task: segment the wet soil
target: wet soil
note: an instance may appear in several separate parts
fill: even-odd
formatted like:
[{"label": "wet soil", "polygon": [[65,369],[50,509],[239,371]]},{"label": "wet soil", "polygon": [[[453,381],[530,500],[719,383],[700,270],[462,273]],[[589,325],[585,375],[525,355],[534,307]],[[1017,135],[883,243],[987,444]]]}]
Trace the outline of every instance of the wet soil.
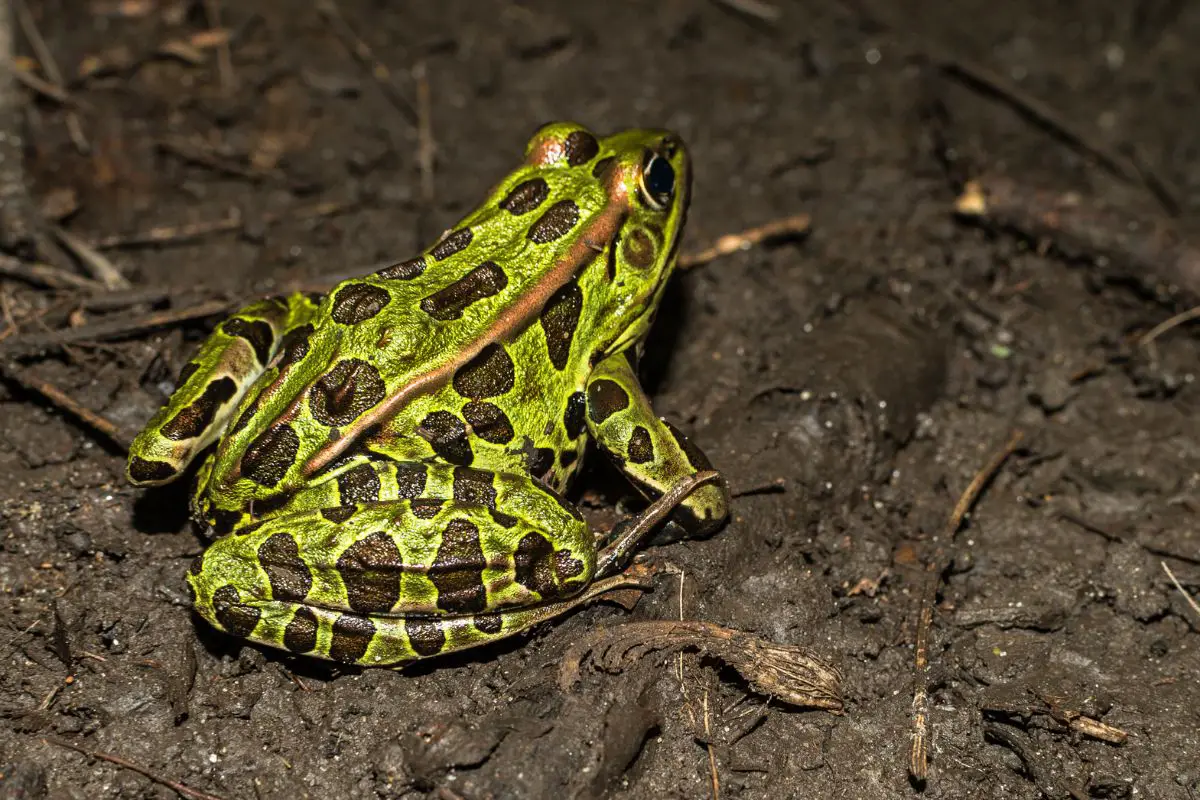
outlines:
[{"label": "wet soil", "polygon": [[[136,773],[49,743],[51,737],[112,754],[219,798],[712,797],[767,798],[1193,798],[1200,795],[1200,618],[1162,570],[1164,561],[1192,595],[1200,588],[1200,434],[1195,331],[1181,325],[1142,347],[1138,337],[1197,298],[1102,275],[1103,258],[1063,259],[1053,246],[958,220],[951,211],[962,179],[984,172],[1175,222],[1185,237],[1200,211],[1200,153],[1195,144],[1200,5],[1175,2],[1036,2],[773,3],[774,20],[705,0],[599,3],[339,0],[341,16],[390,71],[384,85],[357,61],[317,4],[259,0],[223,4],[215,26],[202,3],[27,0],[36,24],[65,75],[91,153],[77,152],[64,108],[46,97],[23,97],[24,185],[35,204],[78,203],[64,226],[84,241],[224,219],[236,211],[243,222],[180,242],[105,250],[133,287],[163,290],[171,299],[123,313],[186,305],[199,291],[238,297],[408,256],[455,222],[518,158],[527,135],[542,121],[572,118],[603,132],[634,125],[672,127],[686,139],[697,163],[687,249],[788,214],[812,214],[809,236],[738,253],[676,276],[642,370],[659,412],[692,434],[737,492],[732,521],[715,537],[652,548],[683,575],[661,575],[631,613],[602,602],[514,640],[396,672],[334,668],[239,644],[189,615],[182,574],[203,543],[186,520],[186,488],[139,492],[123,484],[121,453],[104,438],[12,382],[0,389],[0,787],[3,797],[171,797],[171,791]],[[793,708],[754,693],[737,675],[705,657],[652,655],[616,675],[589,670],[571,691],[559,689],[558,667],[570,645],[596,626],[682,616],[809,648],[844,671],[845,715]],[[130,432],[148,418],[210,319],[26,356],[19,365]],[[914,644],[925,566],[942,547],[947,559],[931,630],[930,776],[923,786],[910,780]],[[108,318],[74,293],[4,282],[5,339]],[[1015,429],[1025,434],[953,539],[942,532],[960,493]],[[595,458],[576,490],[599,526],[610,524],[629,487]],[[979,68],[1052,110],[1050,125],[1004,91],[963,78]],[[422,186],[417,115],[428,121],[437,152],[430,197]],[[1142,170],[1121,170],[1070,142],[1063,125]],[[1122,744],[1088,735],[1076,714],[1127,733]],[[418,64],[426,71],[428,115],[416,113]],[[226,62],[214,26],[232,31]]]}]

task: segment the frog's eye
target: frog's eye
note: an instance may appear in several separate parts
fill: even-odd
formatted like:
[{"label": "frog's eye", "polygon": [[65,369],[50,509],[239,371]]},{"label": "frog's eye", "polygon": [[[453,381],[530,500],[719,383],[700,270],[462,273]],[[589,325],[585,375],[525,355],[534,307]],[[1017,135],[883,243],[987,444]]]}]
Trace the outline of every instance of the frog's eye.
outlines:
[{"label": "frog's eye", "polygon": [[670,203],[674,195],[676,178],[674,169],[668,159],[663,157],[656,153],[650,152],[644,162],[640,177],[640,183],[641,195],[648,206],[654,210],[661,211],[665,210]]}]

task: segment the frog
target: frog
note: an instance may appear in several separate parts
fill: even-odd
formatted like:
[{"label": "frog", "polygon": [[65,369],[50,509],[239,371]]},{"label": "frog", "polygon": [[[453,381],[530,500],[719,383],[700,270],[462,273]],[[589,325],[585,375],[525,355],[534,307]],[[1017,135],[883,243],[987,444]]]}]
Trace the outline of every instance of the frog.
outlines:
[{"label": "frog", "polygon": [[[220,322],[181,371],[175,390],[131,444],[125,473],[136,487],[162,486],[195,469],[189,510],[207,544],[185,574],[192,607],[204,621],[232,636],[298,655],[365,667],[392,667],[501,640],[621,588],[649,588],[635,557],[653,536],[667,529],[696,538],[712,534],[728,520],[730,497],[727,480],[677,427],[656,415],[638,376],[638,363],[678,255],[690,197],[692,166],[683,139],[668,130],[628,129],[601,138],[574,121],[539,127],[527,144],[522,162],[492,187],[485,200],[421,254],[337,284],[326,295],[293,294],[259,299]],[[589,448],[604,454],[645,499],[645,507],[603,532],[593,530],[567,494]]]}]

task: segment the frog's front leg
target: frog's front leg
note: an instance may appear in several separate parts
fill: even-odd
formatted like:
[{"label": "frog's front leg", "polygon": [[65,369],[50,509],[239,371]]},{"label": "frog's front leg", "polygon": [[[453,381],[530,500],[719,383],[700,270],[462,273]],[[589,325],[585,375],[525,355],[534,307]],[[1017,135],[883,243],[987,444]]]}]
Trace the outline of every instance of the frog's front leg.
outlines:
[{"label": "frog's front leg", "polygon": [[580,599],[624,583],[620,578],[592,586],[597,557],[593,535],[576,509],[529,476],[492,473],[463,467],[365,462],[293,499],[290,511],[243,527],[214,543],[194,564],[187,577],[197,611],[213,625],[235,635],[294,652],[368,666],[393,665],[502,639],[566,611]]},{"label": "frog's front leg", "polygon": [[166,404],[152,418],[131,444],[127,469],[128,478],[136,485],[160,485],[176,479],[197,454],[219,437],[248,387],[262,374],[276,353],[287,347],[315,313],[316,304],[305,295],[295,294],[288,297],[263,300],[243,308],[222,323],[201,345],[197,353],[182,370],[176,388]]},{"label": "frog's front leg", "polygon": [[[707,457],[670,423],[657,417],[629,361],[624,354],[616,354],[600,362],[590,375],[587,388],[587,424],[590,432],[601,448],[648,499],[662,498],[677,487],[713,469]],[[701,536],[715,531],[729,515],[729,489],[723,478],[718,477],[693,487],[675,504],[667,525],[679,525],[688,535]]]}]

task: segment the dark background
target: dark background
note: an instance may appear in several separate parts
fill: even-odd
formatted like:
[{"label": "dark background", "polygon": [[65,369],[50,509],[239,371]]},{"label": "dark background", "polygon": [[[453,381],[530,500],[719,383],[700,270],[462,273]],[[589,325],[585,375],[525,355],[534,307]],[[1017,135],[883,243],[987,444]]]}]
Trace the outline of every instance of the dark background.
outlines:
[{"label": "dark background", "polygon": [[[120,757],[224,798],[711,797],[769,798],[907,797],[915,610],[925,564],[942,544],[950,561],[933,628],[930,798],[1200,797],[1200,620],[1161,569],[1164,560],[1194,595],[1200,586],[1197,343],[1185,325],[1142,347],[1138,337],[1197,298],[1156,283],[1154,264],[1116,275],[1104,252],[1066,259],[1055,245],[954,218],[961,180],[987,173],[1175,227],[1183,244],[1200,208],[1199,4],[1182,2],[771,2],[528,2],[339,0],[340,17],[315,4],[277,0],[213,3],[26,0],[74,107],[18,87],[1,123],[25,139],[19,165],[7,162],[5,191],[66,230],[102,250],[132,287],[159,295],[112,313],[82,291],[3,280],[5,384],[0,399],[0,794],[87,798],[172,796],[143,777],[45,742],[48,735]],[[713,538],[655,549],[685,576],[663,575],[631,614],[601,603],[526,637],[395,673],[335,669],[242,645],[191,619],[181,576],[202,543],[185,520],[186,489],[139,492],[124,485],[120,450],[12,379],[49,381],[129,434],[148,417],[211,319],[59,348],[34,347],[43,332],[231,299],[408,257],[453,224],[518,160],[528,134],[550,119],[574,119],[604,133],[630,126],[672,127],[690,144],[696,172],[686,251],[786,215],[812,214],[806,239],[748,250],[679,275],[665,302],[644,371],[658,410],[692,434],[739,493],[730,525]],[[649,657],[617,675],[588,670],[571,694],[558,689],[557,667],[569,645],[595,626],[677,617],[681,614],[811,648],[844,670],[845,716],[794,709],[756,694],[721,664],[695,655]],[[952,542],[941,531],[961,491],[1016,428],[1025,436]],[[594,460],[576,492],[602,528],[628,488]],[[66,252],[8,232],[10,251],[84,275]],[[1129,733],[1124,744],[1106,743],[1067,727],[1078,713]],[[391,73],[378,79],[346,47],[352,30]],[[174,229],[170,243],[138,248],[130,239],[159,225]],[[183,240],[178,226],[219,222],[237,211],[241,221]],[[17,56],[36,54],[14,20]]]}]

